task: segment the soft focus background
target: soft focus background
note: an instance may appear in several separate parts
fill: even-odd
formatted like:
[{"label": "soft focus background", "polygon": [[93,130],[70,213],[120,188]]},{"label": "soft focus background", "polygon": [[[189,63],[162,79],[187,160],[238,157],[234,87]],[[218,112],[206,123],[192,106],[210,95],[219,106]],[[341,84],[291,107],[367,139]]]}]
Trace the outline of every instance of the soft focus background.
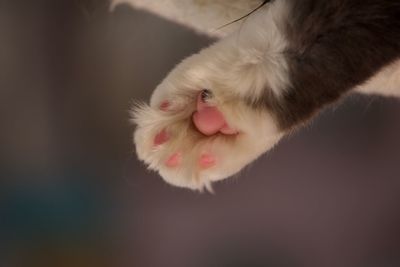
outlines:
[{"label": "soft focus background", "polygon": [[134,100],[148,100],[153,89],[172,67],[182,59],[213,41],[167,21],[123,5],[110,14],[107,0],[24,0],[0,0],[0,267],[11,267],[133,267],[356,267],[400,267],[400,100],[374,97],[352,96],[338,107],[326,111],[305,128],[282,141],[278,146],[239,175],[215,185],[216,195],[202,194],[169,186],[135,159],[131,138],[133,127],[129,122],[129,108]]}]

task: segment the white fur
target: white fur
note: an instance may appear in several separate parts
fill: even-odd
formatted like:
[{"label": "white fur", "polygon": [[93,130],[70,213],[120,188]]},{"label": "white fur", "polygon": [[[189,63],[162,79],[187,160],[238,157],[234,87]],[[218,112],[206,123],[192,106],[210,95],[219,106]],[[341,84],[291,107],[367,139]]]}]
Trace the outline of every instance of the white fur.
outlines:
[{"label": "white fur", "polygon": [[[267,85],[277,97],[288,82],[286,63],[282,54],[286,46],[286,42],[279,29],[281,22],[287,19],[285,1],[278,1],[263,7],[245,22],[241,30],[194,55],[186,59],[174,69],[156,89],[148,106],[137,107],[134,112],[135,121],[137,128],[134,138],[139,158],[148,164],[150,169],[157,170],[166,181],[174,185],[196,189],[208,188],[211,182],[223,179],[239,171],[279,141],[284,133],[279,131],[276,123],[267,111],[256,111],[245,104],[244,97],[252,96],[254,100],[258,98]],[[217,106],[224,115],[229,125],[241,133],[236,136],[219,136],[205,137],[192,127],[191,115],[195,109],[195,101],[198,94],[202,89],[210,89],[213,93],[212,104]],[[199,168],[197,162],[201,153],[211,153],[217,157],[216,166],[206,169]],[[172,136],[171,140],[159,147],[153,147],[153,137],[165,127]],[[169,155],[178,151],[182,153],[183,161],[180,167],[172,168],[166,167],[164,163]],[[166,99],[172,103],[173,111],[165,112],[158,109],[160,103]]]},{"label": "white fur", "polygon": [[367,94],[377,94],[385,96],[395,96],[400,97],[400,59],[390,65],[384,68],[365,83],[357,87],[354,91]]},{"label": "white fur", "polygon": [[118,4],[128,4],[135,8],[142,9],[153,13],[172,21],[194,29],[199,32],[215,37],[223,37],[235,31],[240,27],[240,23],[232,24],[226,27],[219,28],[232,21],[245,15],[254,9],[262,3],[262,0],[111,0],[112,5],[111,6],[113,10]]}]

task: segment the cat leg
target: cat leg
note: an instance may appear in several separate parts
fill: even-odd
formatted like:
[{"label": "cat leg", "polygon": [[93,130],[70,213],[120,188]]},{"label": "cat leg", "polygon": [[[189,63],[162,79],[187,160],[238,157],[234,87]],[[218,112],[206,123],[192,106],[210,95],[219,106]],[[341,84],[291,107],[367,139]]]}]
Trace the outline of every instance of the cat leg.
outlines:
[{"label": "cat leg", "polygon": [[157,171],[169,183],[177,186],[197,189],[210,188],[210,183],[233,175],[273,146],[285,133],[280,129],[273,115],[264,107],[258,107],[254,104],[267,92],[278,98],[288,81],[287,65],[283,53],[286,47],[286,42],[282,34],[280,22],[286,19],[285,1],[278,1],[264,7],[246,20],[241,30],[194,55],[186,59],[175,68],[156,89],[151,98],[150,105],[142,104],[135,106],[133,113],[134,121],[137,126],[134,137],[138,157],[147,164],[150,169]]},{"label": "cat leg", "polygon": [[[156,89],[151,98],[150,105],[139,105],[133,112],[137,128],[134,136],[138,157],[152,169],[158,171],[165,180],[174,185],[196,189],[207,188],[212,182],[231,176],[276,144],[281,137],[291,130],[304,124],[325,107],[332,104],[355,88],[364,92],[378,92],[395,96],[400,75],[397,63],[392,63],[400,54],[399,33],[400,23],[399,19],[400,7],[397,2],[383,2],[380,9],[376,9],[375,2],[357,2],[356,6],[346,0],[340,8],[333,2],[279,0],[270,2],[246,19],[239,31],[194,55],[185,60],[174,69]],[[374,77],[379,71],[384,74]],[[326,14],[333,14],[335,19]]]}]

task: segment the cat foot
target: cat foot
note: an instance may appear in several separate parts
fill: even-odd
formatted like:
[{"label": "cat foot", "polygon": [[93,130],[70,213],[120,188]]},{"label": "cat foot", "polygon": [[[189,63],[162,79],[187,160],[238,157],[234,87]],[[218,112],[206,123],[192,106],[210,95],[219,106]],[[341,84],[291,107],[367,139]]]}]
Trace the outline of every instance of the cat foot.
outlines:
[{"label": "cat foot", "polygon": [[267,123],[265,114],[255,112],[239,100],[235,99],[227,100],[209,90],[192,91],[190,95],[176,96],[160,100],[151,107],[147,106],[138,107],[134,113],[137,128],[134,138],[139,159],[143,160],[152,170],[158,171],[167,182],[176,186],[200,190],[206,189],[211,191],[211,183],[229,176],[237,172],[267,149],[271,144],[276,142],[275,138],[268,139],[263,134],[270,125],[264,125]]},{"label": "cat foot", "polygon": [[[278,101],[288,81],[287,76],[286,62],[281,51],[285,47],[274,21],[268,29],[274,37],[273,47],[268,46],[268,51],[272,51],[271,57],[265,58],[264,53],[257,53],[259,47],[263,47],[266,42],[257,34],[253,37],[254,29],[250,27],[233,36],[224,39],[187,58],[177,65],[157,87],[152,96],[149,105],[138,105],[133,112],[134,121],[137,127],[134,136],[134,140],[138,157],[148,165],[149,169],[155,170],[169,183],[177,186],[200,190],[206,188],[211,190],[211,183],[232,176],[269,149],[284,135],[283,128],[278,125],[278,116],[273,106],[264,103],[267,96]],[[263,21],[266,17],[260,14],[251,25],[259,25],[258,19]]]}]

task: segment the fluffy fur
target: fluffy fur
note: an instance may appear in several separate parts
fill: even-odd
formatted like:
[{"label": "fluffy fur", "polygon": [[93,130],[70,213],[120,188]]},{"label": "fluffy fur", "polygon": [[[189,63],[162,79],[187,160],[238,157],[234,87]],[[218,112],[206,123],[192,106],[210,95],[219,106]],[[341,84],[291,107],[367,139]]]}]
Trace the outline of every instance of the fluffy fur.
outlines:
[{"label": "fluffy fur", "polygon": [[[400,95],[400,3],[395,0],[334,0],[329,2],[313,0],[275,0],[261,8],[247,19],[238,31],[183,61],[169,74],[155,90],[149,106],[142,104],[135,107],[133,114],[137,127],[134,136],[138,157],[152,169],[158,171],[165,180],[173,185],[195,189],[211,188],[210,183],[233,175],[272,147],[293,128],[303,124],[324,107],[334,102],[351,91]],[[209,89],[214,95],[207,103],[219,108],[229,125],[239,132],[235,135],[216,134],[209,136],[200,133],[192,123],[192,115],[196,110],[196,98],[203,89]],[[217,163],[209,168],[202,168],[197,162],[203,153],[214,155]],[[179,166],[168,167],[165,163],[169,156],[178,151],[183,156]],[[172,138],[158,146],[154,146],[154,137],[166,129]],[[168,110],[159,109],[165,100],[171,104]]]}]

